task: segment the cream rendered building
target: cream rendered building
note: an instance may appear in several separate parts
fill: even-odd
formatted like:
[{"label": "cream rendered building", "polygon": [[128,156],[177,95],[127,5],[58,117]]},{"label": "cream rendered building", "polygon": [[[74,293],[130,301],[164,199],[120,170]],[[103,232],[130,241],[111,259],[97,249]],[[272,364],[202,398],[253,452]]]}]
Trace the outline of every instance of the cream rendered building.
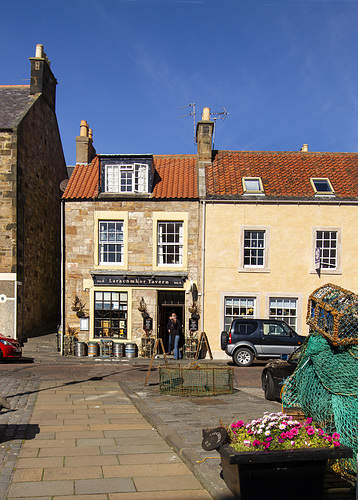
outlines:
[{"label": "cream rendered building", "polygon": [[232,319],[236,316],[283,319],[300,334],[308,334],[306,319],[308,297],[317,288],[326,283],[332,283],[358,292],[358,273],[356,267],[358,248],[357,204],[358,200],[358,153],[321,153],[309,152],[305,144],[299,152],[277,152],[213,151],[212,160],[205,163],[206,191],[201,203],[202,218],[204,222],[203,269],[202,328],[207,334],[214,357],[227,357],[220,348],[221,330],[228,330]]}]

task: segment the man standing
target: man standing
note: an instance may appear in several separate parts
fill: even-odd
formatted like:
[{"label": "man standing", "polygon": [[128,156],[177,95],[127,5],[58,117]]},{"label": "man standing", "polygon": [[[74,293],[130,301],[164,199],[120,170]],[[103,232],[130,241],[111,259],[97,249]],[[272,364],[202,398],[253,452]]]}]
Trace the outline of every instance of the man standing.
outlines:
[{"label": "man standing", "polygon": [[171,354],[172,345],[174,345],[174,359],[180,359],[181,355],[179,350],[181,337],[181,331],[182,329],[181,324],[177,317],[176,313],[172,313],[169,319],[167,326],[168,334],[169,334],[168,339],[168,353],[166,354]]}]

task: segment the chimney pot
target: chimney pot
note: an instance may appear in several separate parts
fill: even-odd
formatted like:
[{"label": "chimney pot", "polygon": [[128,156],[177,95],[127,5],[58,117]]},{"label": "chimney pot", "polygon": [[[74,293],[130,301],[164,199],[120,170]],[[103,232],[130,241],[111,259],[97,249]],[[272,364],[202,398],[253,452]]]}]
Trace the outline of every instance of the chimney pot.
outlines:
[{"label": "chimney pot", "polygon": [[92,141],[93,139],[93,130],[91,129],[90,128],[88,132],[88,136]]},{"label": "chimney pot", "polygon": [[204,107],[203,109],[202,120],[205,121],[209,121],[210,119],[210,108],[208,107]]},{"label": "chimney pot", "polygon": [[300,150],[300,152],[308,152],[308,144],[303,144]]},{"label": "chimney pot", "polygon": [[88,125],[86,120],[81,120],[80,125],[80,136],[84,137],[88,137]]},{"label": "chimney pot", "polygon": [[35,57],[38,58],[43,58],[43,45],[41,44],[37,44],[36,47]]}]

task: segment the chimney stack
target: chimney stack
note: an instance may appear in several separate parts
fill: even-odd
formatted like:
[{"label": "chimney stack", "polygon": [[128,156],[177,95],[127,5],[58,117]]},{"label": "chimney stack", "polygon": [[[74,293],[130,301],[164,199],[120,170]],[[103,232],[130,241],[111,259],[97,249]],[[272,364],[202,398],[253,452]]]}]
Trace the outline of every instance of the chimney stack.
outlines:
[{"label": "chimney stack", "polygon": [[76,136],[76,164],[89,164],[95,156],[96,152],[93,146],[93,137],[92,128],[90,130],[86,120],[81,120],[80,125],[80,136]]},{"label": "chimney stack", "polygon": [[57,81],[50,68],[50,62],[45,53],[42,44],[37,44],[36,47],[35,57],[30,57],[31,66],[30,89],[30,95],[41,93],[52,109],[55,110],[56,87]]},{"label": "chimney stack", "polygon": [[210,108],[206,107],[203,109],[202,120],[197,123],[196,133],[197,149],[197,173],[198,193],[200,198],[204,198],[206,195],[205,168],[206,165],[211,163],[212,159],[212,141],[214,125],[214,122],[210,120]]},{"label": "chimney stack", "polygon": [[300,152],[308,152],[308,144],[303,144],[300,150]]},{"label": "chimney stack", "polygon": [[207,107],[203,108],[202,120],[197,123],[196,135],[198,160],[201,161],[207,161],[211,162],[212,156],[212,138],[213,134],[214,122],[210,121],[210,108]]}]

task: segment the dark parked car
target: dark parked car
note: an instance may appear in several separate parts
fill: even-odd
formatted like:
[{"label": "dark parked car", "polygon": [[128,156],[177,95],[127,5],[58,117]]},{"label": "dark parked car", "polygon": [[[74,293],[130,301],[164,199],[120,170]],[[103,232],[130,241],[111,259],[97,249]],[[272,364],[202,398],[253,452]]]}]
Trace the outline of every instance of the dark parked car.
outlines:
[{"label": "dark parked car", "polygon": [[234,363],[239,366],[250,366],[255,358],[259,359],[280,358],[281,354],[290,354],[300,345],[304,342],[305,337],[297,334],[291,327],[281,320],[261,319],[235,318],[231,324],[229,333],[225,331],[221,333],[221,348],[227,355],[232,356]]},{"label": "dark parked car", "polygon": [[22,349],[19,342],[16,340],[12,338],[4,336],[0,334],[0,361],[3,359],[9,359],[20,358],[22,355]]},{"label": "dark parked car", "polygon": [[[297,365],[301,353],[302,347],[299,347],[286,359],[275,360],[268,363],[263,370],[261,378],[263,391],[267,400],[277,400],[281,399],[281,392],[284,382],[294,371]],[[286,355],[281,356],[286,358]]]}]

